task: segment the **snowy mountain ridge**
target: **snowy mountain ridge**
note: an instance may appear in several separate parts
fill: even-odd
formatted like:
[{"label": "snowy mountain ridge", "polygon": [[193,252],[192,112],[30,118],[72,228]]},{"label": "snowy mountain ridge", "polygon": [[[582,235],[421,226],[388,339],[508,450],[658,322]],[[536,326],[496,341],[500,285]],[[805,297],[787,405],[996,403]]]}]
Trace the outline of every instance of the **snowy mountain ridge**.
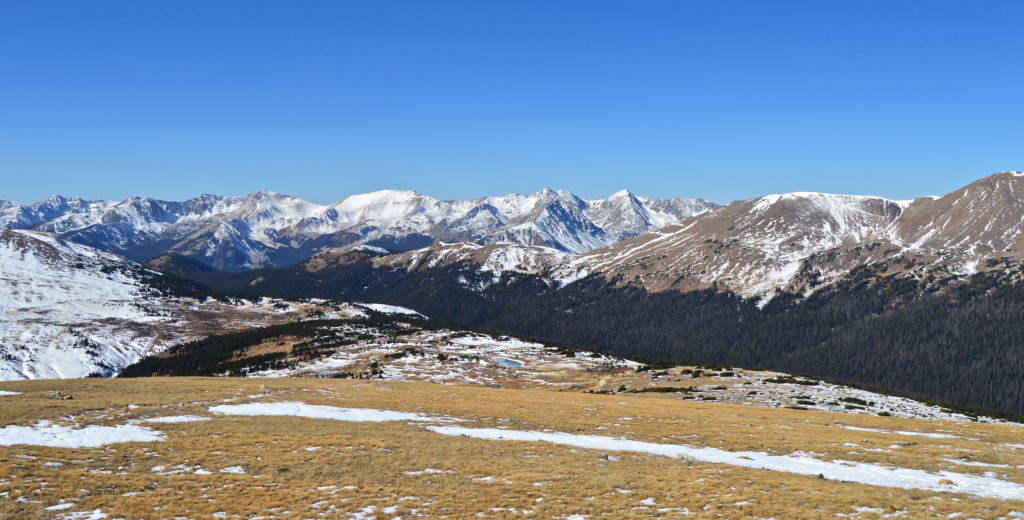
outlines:
[{"label": "snowy mountain ridge", "polygon": [[[437,243],[428,248],[374,258],[373,265],[420,271],[464,262],[497,280],[503,272],[535,274],[560,287],[593,274],[619,284],[638,285],[655,292],[666,290],[684,291],[716,287],[767,303],[777,290],[806,295],[867,265],[920,279],[950,279],[1024,260],[1024,175],[1006,172],[989,176],[942,197],[923,197],[912,200],[891,200],[884,197],[803,192],[775,194],[730,203],[622,241],[575,255],[543,247],[514,244],[469,245],[458,243]],[[630,193],[620,193],[589,206],[594,222],[601,223],[602,210],[610,206],[638,206]],[[617,209],[615,214],[644,215],[641,211],[628,212]],[[475,290],[485,288],[478,279],[471,284]]]},{"label": "snowy mountain ridge", "polygon": [[183,254],[224,270],[291,265],[322,251],[362,243],[397,251],[416,249],[436,242],[505,243],[543,246],[577,254],[647,232],[717,207],[701,199],[647,199],[622,190],[608,198],[588,201],[564,191],[546,189],[530,195],[510,195],[469,200],[441,200],[412,191],[387,190],[350,196],[334,204],[320,205],[265,190],[245,196],[229,197],[203,195],[180,203],[135,197],[122,201],[91,201],[57,196],[29,205],[0,200],[0,229],[28,229],[59,234],[62,238],[121,254],[139,262],[164,253]]}]

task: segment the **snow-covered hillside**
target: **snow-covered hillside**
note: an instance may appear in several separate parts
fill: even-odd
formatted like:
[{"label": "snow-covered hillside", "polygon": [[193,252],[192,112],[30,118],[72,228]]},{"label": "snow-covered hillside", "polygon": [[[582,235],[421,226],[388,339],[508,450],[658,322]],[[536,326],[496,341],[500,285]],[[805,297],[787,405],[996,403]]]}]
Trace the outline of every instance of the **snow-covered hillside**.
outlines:
[{"label": "snow-covered hillside", "polygon": [[570,193],[545,189],[533,194],[450,201],[436,199],[413,191],[388,190],[352,196],[326,206],[266,191],[238,197],[200,196],[182,203],[135,197],[121,202],[95,201],[58,197],[30,204],[0,201],[0,229],[27,229],[58,233],[61,237],[142,261],[164,253],[176,253],[195,258],[220,269],[235,270],[256,267],[292,265],[321,251],[354,244],[367,243],[394,251],[415,249],[435,242],[508,243],[543,246],[574,253],[609,245],[716,207],[700,199],[645,199],[623,191],[604,199],[586,201]]},{"label": "snow-covered hillside", "polygon": [[[295,319],[313,305],[275,305],[272,301],[226,303],[168,296],[156,288],[161,285],[162,277],[118,256],[67,241],[50,234],[22,231],[0,231],[0,380],[76,377],[92,374],[109,375],[145,354],[157,352],[170,345],[225,331]],[[358,314],[356,309],[344,309],[343,315]]]}]

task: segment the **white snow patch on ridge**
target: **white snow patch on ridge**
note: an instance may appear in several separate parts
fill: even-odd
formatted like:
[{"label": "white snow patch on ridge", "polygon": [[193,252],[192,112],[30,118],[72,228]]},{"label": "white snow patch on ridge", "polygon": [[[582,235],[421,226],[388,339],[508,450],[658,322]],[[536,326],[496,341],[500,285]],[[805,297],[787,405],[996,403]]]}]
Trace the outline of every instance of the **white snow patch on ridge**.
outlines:
[{"label": "white snow patch on ridge", "polygon": [[256,416],[293,416],[320,419],[327,419],[356,422],[416,421],[433,421],[433,418],[413,413],[361,408],[347,408],[319,405],[313,405],[300,402],[279,402],[275,403],[254,403],[234,405],[221,405],[212,407],[208,410],[214,413],[229,415]]},{"label": "white snow patch on ridge", "polygon": [[424,316],[420,313],[411,309],[403,307],[384,304],[372,303],[357,303],[356,305],[370,310],[387,314],[394,314],[413,315]]},{"label": "white snow patch on ridge", "polygon": [[4,391],[0,391],[0,396],[7,396],[16,395],[20,395],[20,392]]},{"label": "white snow patch on ridge", "polygon": [[[904,489],[921,489],[940,492],[967,493],[978,496],[1005,499],[1024,499],[1024,485],[993,478],[943,471],[938,473],[849,461],[823,461],[800,454],[782,456],[750,451],[727,451],[714,448],[700,448],[683,445],[661,444],[606,437],[555,432],[523,431],[483,428],[470,428],[455,426],[427,426],[428,430],[445,435],[491,440],[546,442],[586,449],[648,453],[670,457],[686,456],[699,461],[806,475],[821,475],[828,479]],[[939,484],[943,480],[952,481],[952,484]]]},{"label": "white snow patch on ridge", "polygon": [[355,250],[387,255],[391,253],[386,249],[379,247],[366,244],[363,244],[355,248]]},{"label": "white snow patch on ridge", "polygon": [[0,445],[5,446],[19,445],[23,444],[28,445],[67,448],[100,447],[108,444],[134,442],[152,442],[164,440],[164,435],[160,432],[134,425],[102,426],[88,426],[81,428],[53,425],[43,421],[33,426],[8,426],[0,429]]}]

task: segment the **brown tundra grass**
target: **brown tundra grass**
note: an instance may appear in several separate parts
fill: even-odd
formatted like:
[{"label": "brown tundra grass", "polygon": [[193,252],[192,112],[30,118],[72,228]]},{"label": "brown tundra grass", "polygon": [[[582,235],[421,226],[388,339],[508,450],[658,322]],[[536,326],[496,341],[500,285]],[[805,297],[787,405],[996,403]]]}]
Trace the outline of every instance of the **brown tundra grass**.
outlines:
[{"label": "brown tundra grass", "polygon": [[[0,388],[22,394],[0,397],[0,426],[33,424],[42,419],[64,424],[122,424],[131,419],[184,414],[211,416],[212,421],[146,425],[166,433],[166,442],[116,444],[94,449],[65,449],[18,445],[0,449],[0,519],[60,518],[68,513],[101,510],[111,519],[238,518],[405,518],[567,518],[573,514],[597,518],[834,518],[840,514],[873,519],[894,513],[903,518],[999,518],[1024,509],[1024,502],[837,482],[813,477],[688,461],[636,453],[607,453],[541,443],[500,442],[438,435],[406,422],[360,423],[290,417],[215,416],[207,408],[237,397],[237,402],[301,401],[313,404],[397,410],[462,418],[467,426],[500,426],[613,436],[647,441],[786,454],[801,450],[818,457],[979,474],[994,470],[1000,478],[1024,483],[1024,450],[1007,445],[1024,443],[1024,428],[1018,426],[934,421],[686,401],[677,396],[650,394],[604,395],[538,390],[514,390],[428,384],[320,379],[161,378],[6,382]],[[953,433],[957,439],[913,437],[840,428],[840,424],[874,429]],[[961,459],[1009,467],[957,465],[945,459]],[[54,390],[75,397],[64,401],[46,398]],[[226,474],[219,471],[241,465],[245,474]],[[48,512],[47,507],[73,502],[69,509]],[[188,472],[162,475],[181,465]]]}]

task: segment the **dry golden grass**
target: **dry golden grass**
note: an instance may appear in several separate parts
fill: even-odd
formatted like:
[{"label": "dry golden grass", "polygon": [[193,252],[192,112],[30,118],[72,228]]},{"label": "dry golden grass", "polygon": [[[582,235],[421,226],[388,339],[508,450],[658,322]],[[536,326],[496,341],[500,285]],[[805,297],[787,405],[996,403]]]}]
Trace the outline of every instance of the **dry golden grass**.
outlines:
[{"label": "dry golden grass", "polygon": [[292,353],[295,345],[306,340],[292,336],[281,336],[263,342],[236,353],[235,359],[247,358],[276,353]]},{"label": "dry golden grass", "polygon": [[[441,436],[407,423],[358,423],[288,417],[214,416],[213,421],[147,425],[166,432],[166,442],[119,444],[93,449],[62,449],[27,446],[0,447],[0,518],[55,518],[60,514],[43,508],[77,499],[70,511],[101,510],[124,519],[209,518],[221,511],[231,518],[346,518],[373,505],[376,518],[412,517],[563,518],[576,513],[598,518],[679,518],[688,510],[694,518],[834,518],[837,513],[854,514],[859,506],[887,513],[902,512],[902,518],[931,518],[962,512],[966,517],[993,518],[1024,510],[1024,503],[925,491],[910,491],[823,480],[812,477],[626,453],[611,454],[540,443],[501,442]],[[208,407],[236,397],[238,402],[295,400],[315,404],[386,409],[451,416],[468,420],[466,426],[502,426],[626,437],[638,440],[786,454],[801,450],[825,459],[837,458],[914,468],[979,474],[992,470],[1005,479],[1024,483],[1024,451],[1005,446],[1024,440],[1024,428],[1008,425],[929,421],[696,402],[649,394],[612,395],[389,382],[305,379],[162,378],[158,379],[3,382],[0,388],[24,393],[0,398],[0,425],[29,425],[42,418],[66,424],[121,424],[130,419],[183,414],[208,415]],[[936,439],[843,429],[838,424],[867,428],[953,433],[958,439]],[[944,460],[963,456],[1012,468],[963,467]],[[61,402],[45,397],[55,389],[75,397]],[[179,466],[192,467],[187,474],[160,474]],[[232,466],[244,467],[244,475],[218,473]],[[406,474],[429,468],[447,472],[434,474]],[[214,474],[195,475],[197,466]],[[862,518],[880,517],[878,513],[864,512]],[[652,496],[655,507],[640,503]]]}]

